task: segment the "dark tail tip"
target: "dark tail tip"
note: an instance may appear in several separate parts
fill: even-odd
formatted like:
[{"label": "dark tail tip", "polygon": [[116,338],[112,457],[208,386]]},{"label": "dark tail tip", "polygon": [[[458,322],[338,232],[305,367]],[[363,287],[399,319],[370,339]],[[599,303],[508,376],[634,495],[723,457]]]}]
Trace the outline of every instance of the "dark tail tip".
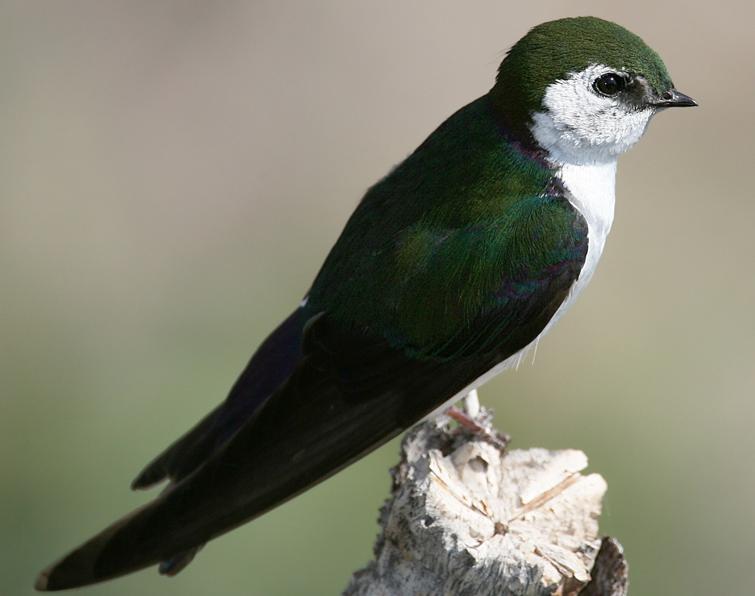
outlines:
[{"label": "dark tail tip", "polygon": [[37,578],[36,582],[34,586],[35,590],[40,591],[50,591],[54,588],[49,587],[49,577],[52,570],[53,569],[49,568],[41,572]]},{"label": "dark tail tip", "polygon": [[121,518],[55,563],[40,573],[35,584],[35,589],[39,591],[55,591],[84,586],[110,579],[145,567],[158,562],[159,557],[139,548],[139,539],[149,518],[149,513],[155,502],[155,500]]},{"label": "dark tail tip", "polygon": [[130,485],[132,490],[136,490],[147,489],[164,480],[167,476],[166,472],[161,458],[150,464],[140,472]]},{"label": "dark tail tip", "polygon": [[99,580],[94,576],[94,570],[91,562],[78,556],[78,552],[76,551],[57,563],[42,571],[37,578],[35,585],[35,590],[40,591],[55,591],[82,586],[94,583]]},{"label": "dark tail tip", "polygon": [[168,478],[172,460],[176,451],[180,449],[181,445],[185,442],[183,438],[178,441],[156,457],[141,470],[131,483],[131,490],[137,490],[146,489],[155,485]]}]

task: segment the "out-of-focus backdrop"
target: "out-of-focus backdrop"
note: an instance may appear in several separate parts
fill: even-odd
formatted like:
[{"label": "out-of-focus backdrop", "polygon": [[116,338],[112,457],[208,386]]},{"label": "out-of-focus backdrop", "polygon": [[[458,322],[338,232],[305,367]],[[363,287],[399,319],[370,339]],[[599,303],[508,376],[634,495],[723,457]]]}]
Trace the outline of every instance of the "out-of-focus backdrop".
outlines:
[{"label": "out-of-focus backdrop", "polygon": [[[0,11],[0,594],[29,595],[36,571],[148,496],[129,492],[128,483],[142,465],[220,401],[258,343],[298,302],[364,189],[410,152],[445,117],[489,88],[503,51],[539,21],[587,13],[617,21],[641,35],[663,56],[679,89],[697,98],[702,107],[659,114],[642,143],[620,162],[615,227],[594,283],[540,347],[535,362],[486,385],[480,394],[518,446],[581,447],[610,486],[600,526],[626,544],[635,595],[738,594],[751,592],[755,545],[754,416],[755,296],[752,169],[755,101],[753,10],[748,2],[463,2],[226,2],[178,1],[4,2]],[[81,592],[94,595],[322,595],[339,593],[351,573],[370,558],[378,508],[389,488],[388,468],[397,458],[395,441],[326,483],[208,546],[185,572],[170,581],[150,570]]]}]

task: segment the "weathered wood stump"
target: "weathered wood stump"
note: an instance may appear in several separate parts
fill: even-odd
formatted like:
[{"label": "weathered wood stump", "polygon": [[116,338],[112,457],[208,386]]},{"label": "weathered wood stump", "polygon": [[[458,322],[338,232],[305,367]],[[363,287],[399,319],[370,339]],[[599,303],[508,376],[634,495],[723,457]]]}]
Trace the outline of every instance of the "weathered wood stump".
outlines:
[{"label": "weathered wood stump", "polygon": [[[576,450],[551,451],[543,449],[505,450],[479,433],[471,434],[461,428],[452,429],[448,418],[442,417],[414,427],[402,441],[400,462],[392,471],[393,483],[391,495],[382,507],[379,519],[381,530],[374,548],[375,559],[354,574],[344,593],[348,596],[447,595],[546,596],[560,595],[625,596],[628,590],[627,566],[619,543],[612,539],[599,539],[598,520],[606,484],[600,474],[583,474],[588,462],[584,453]],[[476,419],[493,434],[490,416],[482,409]]]}]

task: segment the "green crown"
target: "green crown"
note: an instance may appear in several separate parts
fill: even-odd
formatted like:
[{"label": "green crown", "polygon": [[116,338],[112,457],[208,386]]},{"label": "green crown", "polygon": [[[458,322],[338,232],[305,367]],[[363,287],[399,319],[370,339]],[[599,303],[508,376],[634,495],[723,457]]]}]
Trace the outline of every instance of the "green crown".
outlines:
[{"label": "green crown", "polygon": [[542,109],[542,101],[547,87],[556,80],[563,79],[571,73],[580,71],[592,64],[601,64],[632,74],[644,76],[654,91],[660,94],[673,86],[667,70],[659,55],[638,36],[617,24],[594,17],[563,18],[541,24],[532,29],[512,47],[500,66],[493,94],[504,106],[511,122],[528,123],[532,113]]}]

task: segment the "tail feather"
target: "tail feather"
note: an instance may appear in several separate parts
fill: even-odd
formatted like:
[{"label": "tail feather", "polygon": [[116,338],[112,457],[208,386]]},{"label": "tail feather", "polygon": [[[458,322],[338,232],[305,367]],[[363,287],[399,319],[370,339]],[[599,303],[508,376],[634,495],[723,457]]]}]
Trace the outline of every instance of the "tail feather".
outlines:
[{"label": "tail feather", "polygon": [[199,464],[211,454],[217,440],[212,433],[219,413],[224,404],[221,405],[206,416],[193,428],[147,465],[131,483],[131,489],[137,490],[150,488],[166,479],[176,480],[180,478],[180,471],[188,466],[181,462],[189,462],[195,466]]},{"label": "tail feather", "polygon": [[417,361],[381,343],[358,336],[350,337],[330,330],[326,320],[311,328],[311,349],[288,380],[231,439],[189,475],[169,487],[153,501],[116,522],[41,574],[36,589],[51,591],[82,586],[124,575],[163,562],[165,572],[177,572],[189,562],[198,546],[266,512],[325,479],[391,438],[463,389],[488,366],[478,360],[454,364],[438,361]]},{"label": "tail feather", "polygon": [[301,359],[302,352],[301,347],[303,330],[307,318],[300,307],[277,327],[259,347],[233,386],[226,400],[207,415],[188,432],[147,465],[131,483],[132,490],[148,488],[167,478],[177,482],[190,474],[208,460],[253,416],[268,397],[291,375]]},{"label": "tail feather", "polygon": [[104,576],[98,568],[102,553],[112,541],[136,520],[147,513],[154,505],[154,501],[142,508],[134,511],[117,521],[63,558],[40,573],[35,584],[35,589],[39,591],[54,591],[93,584],[108,578],[126,574],[139,568],[124,567],[119,573],[111,576]]}]

